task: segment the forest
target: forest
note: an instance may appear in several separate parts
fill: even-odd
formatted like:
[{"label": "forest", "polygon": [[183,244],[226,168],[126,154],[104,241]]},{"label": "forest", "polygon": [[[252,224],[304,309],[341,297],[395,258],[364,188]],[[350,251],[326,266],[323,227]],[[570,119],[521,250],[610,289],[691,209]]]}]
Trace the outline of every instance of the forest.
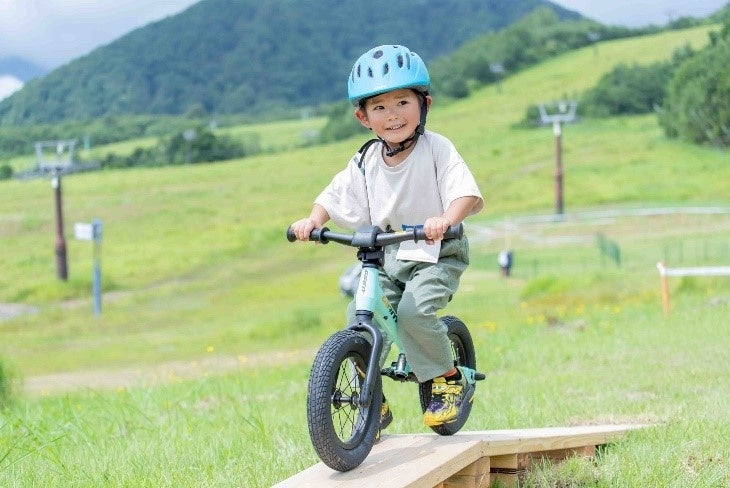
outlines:
[{"label": "forest", "polygon": [[[0,102],[0,125],[24,125],[76,120],[86,121],[105,116],[153,114],[162,115],[241,113],[275,117],[288,107],[314,106],[340,99],[345,91],[344,77],[357,56],[374,45],[392,43],[403,44],[418,52],[427,62],[452,51],[469,39],[506,27],[537,7],[547,5],[562,19],[576,19],[579,15],[541,0],[519,0],[500,2],[478,0],[410,1],[406,2],[342,0],[278,0],[262,2],[258,0],[202,0],[183,12],[136,30],[27,84],[22,90]],[[444,19],[448,19],[448,28],[444,28]]]}]

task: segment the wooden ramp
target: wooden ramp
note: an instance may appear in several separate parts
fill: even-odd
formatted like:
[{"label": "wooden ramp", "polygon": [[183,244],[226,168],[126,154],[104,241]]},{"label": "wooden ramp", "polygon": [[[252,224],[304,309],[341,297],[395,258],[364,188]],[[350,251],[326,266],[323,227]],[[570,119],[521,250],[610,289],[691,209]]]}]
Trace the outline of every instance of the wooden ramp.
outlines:
[{"label": "wooden ramp", "polygon": [[642,427],[638,425],[594,425],[573,427],[463,432],[447,437],[430,434],[408,435],[386,435],[374,448],[366,460],[356,469],[343,473],[335,471],[320,463],[274,486],[279,488],[330,487],[430,487],[445,488],[488,487],[498,479],[503,486],[517,485],[532,463],[546,458],[556,462],[574,455],[594,456],[595,447],[619,438],[627,432]]}]

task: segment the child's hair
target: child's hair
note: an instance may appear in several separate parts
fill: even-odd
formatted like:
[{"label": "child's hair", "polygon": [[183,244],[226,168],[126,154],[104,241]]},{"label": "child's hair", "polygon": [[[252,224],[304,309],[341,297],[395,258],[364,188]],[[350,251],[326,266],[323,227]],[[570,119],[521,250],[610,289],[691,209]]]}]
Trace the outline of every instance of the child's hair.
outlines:
[{"label": "child's hair", "polygon": [[400,45],[383,45],[371,49],[360,56],[354,65],[348,80],[348,98],[357,107],[361,107],[363,101],[370,97],[383,93],[402,88],[410,88],[427,95],[430,88],[430,78],[426,66],[419,55]]}]

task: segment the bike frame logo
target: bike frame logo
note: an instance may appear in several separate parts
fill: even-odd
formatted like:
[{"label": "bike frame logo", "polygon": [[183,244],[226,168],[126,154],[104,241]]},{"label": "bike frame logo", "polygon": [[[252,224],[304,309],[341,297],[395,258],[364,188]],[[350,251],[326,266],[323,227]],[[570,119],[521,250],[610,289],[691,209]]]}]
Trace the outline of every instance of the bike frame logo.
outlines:
[{"label": "bike frame logo", "polygon": [[361,278],[360,283],[360,292],[364,294],[366,292],[369,274],[367,269],[363,269]]},{"label": "bike frame logo", "polygon": [[393,308],[385,295],[382,296],[382,301],[386,309],[390,315],[393,320],[397,321],[397,314],[395,310]]}]

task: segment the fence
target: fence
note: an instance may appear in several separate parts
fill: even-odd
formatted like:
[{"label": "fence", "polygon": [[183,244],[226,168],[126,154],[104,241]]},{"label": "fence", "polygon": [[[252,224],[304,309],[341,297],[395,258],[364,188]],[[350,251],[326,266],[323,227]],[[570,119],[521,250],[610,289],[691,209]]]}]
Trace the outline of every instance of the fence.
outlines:
[{"label": "fence", "polygon": [[695,267],[673,268],[666,268],[663,262],[658,262],[657,266],[660,276],[663,311],[665,315],[668,315],[670,310],[670,299],[669,292],[668,277],[704,276],[730,276],[730,266],[711,266]]}]

